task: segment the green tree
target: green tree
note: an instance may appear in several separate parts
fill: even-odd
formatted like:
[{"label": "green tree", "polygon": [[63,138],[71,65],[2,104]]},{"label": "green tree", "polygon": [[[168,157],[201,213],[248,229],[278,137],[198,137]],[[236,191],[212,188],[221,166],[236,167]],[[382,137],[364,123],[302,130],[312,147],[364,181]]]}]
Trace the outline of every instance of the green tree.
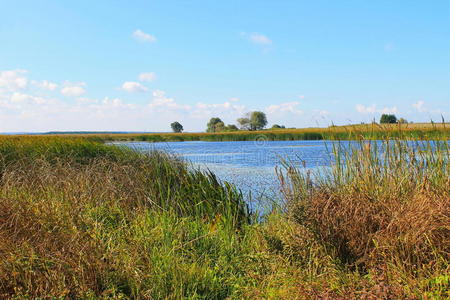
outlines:
[{"label": "green tree", "polygon": [[380,124],[384,124],[395,123],[397,122],[397,119],[395,115],[393,114],[382,114],[381,118],[380,119]]},{"label": "green tree", "polygon": [[228,131],[238,131],[239,129],[236,125],[232,124],[230,124],[226,126],[225,130]]},{"label": "green tree", "polygon": [[178,133],[182,132],[184,130],[182,125],[178,122],[176,121],[172,123],[170,124],[172,125],[170,125],[173,131],[173,132]]},{"label": "green tree", "polygon": [[225,124],[223,123],[225,122],[219,122],[215,124],[215,132],[220,132],[225,130],[226,128]]},{"label": "green tree", "polygon": [[274,124],[272,127],[272,129],[283,129],[286,127],[283,125]]},{"label": "green tree", "polygon": [[250,113],[250,120],[251,130],[260,130],[264,128],[267,124],[267,118],[265,113],[258,111],[254,111]]},{"label": "green tree", "polygon": [[238,123],[241,130],[251,130],[251,128],[250,119],[246,117],[241,118],[237,119],[237,123]]},{"label": "green tree", "polygon": [[218,128],[219,129],[224,127],[224,123],[223,122],[220,118],[216,117],[214,117],[210,119],[210,120],[207,124],[207,132],[216,132]]},{"label": "green tree", "polygon": [[265,113],[258,111],[248,112],[244,117],[237,119],[237,122],[242,130],[260,130],[264,128],[267,124],[267,118],[265,114]]}]

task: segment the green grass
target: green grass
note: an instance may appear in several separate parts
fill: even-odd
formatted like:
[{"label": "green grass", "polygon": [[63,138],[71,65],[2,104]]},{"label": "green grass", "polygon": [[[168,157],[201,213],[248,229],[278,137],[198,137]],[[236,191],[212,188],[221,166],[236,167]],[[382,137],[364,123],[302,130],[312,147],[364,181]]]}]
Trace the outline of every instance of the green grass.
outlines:
[{"label": "green grass", "polygon": [[166,153],[154,152],[145,155],[124,148],[102,144],[88,137],[2,137],[0,141],[0,298],[26,299],[31,298],[133,299],[238,299],[247,298],[300,299],[323,298],[425,298],[444,299],[449,296],[448,259],[450,241],[448,143],[440,141],[439,148],[427,148],[427,142],[419,152],[401,142],[391,142],[388,152],[361,142],[357,148],[334,148],[337,164],[312,184],[310,176],[293,166],[286,165],[279,173],[287,206],[276,209],[264,216],[257,216],[249,212],[242,195],[233,185],[221,182],[212,174],[193,170],[182,161]]}]

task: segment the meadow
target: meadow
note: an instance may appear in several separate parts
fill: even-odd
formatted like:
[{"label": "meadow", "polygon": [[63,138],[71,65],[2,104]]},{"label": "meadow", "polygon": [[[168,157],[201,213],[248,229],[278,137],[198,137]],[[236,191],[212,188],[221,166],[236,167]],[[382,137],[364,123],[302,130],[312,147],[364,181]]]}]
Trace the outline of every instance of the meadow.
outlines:
[{"label": "meadow", "polygon": [[[284,163],[277,170],[285,201],[262,216],[248,210],[243,194],[230,183],[220,181],[214,174],[193,169],[177,157],[161,152],[142,154],[129,149],[103,144],[108,136],[0,136],[0,298],[145,299],[261,299],[308,299],[315,298],[338,299],[447,299],[450,295],[450,202],[449,149],[446,130],[439,129],[441,140],[405,143],[402,139],[419,129],[415,128],[411,132],[393,131],[381,145],[362,140],[350,149],[337,144],[333,151],[336,164],[312,182],[313,174],[301,172],[301,167]],[[419,130],[434,138],[435,128]],[[116,138],[132,139],[128,135]]]}]

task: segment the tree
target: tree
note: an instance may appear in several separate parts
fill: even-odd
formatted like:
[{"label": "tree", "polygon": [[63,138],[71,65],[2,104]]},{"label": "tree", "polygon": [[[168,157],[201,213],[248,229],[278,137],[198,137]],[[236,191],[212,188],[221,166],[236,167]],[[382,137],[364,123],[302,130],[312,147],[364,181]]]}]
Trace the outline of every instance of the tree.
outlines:
[{"label": "tree", "polygon": [[382,114],[381,119],[380,117],[380,122],[381,124],[396,123],[397,121],[397,119],[395,115],[393,114]]},{"label": "tree", "polygon": [[267,124],[267,118],[265,113],[258,111],[252,111],[250,115],[250,120],[251,130],[260,130],[264,128]]},{"label": "tree", "polygon": [[172,123],[171,122],[171,127],[173,131],[173,132],[177,133],[181,133],[184,130],[182,125],[178,122],[176,121]]},{"label": "tree", "polygon": [[237,123],[238,123],[241,130],[251,130],[251,128],[250,119],[246,117],[241,118],[237,119]]},{"label": "tree", "polygon": [[219,122],[215,124],[215,132],[219,132],[224,131],[226,127],[225,126],[224,122]]},{"label": "tree", "polygon": [[[207,132],[216,132],[217,130],[218,129],[223,128],[224,124],[222,120],[221,119],[217,117],[214,117],[210,119],[210,120],[207,124]],[[222,124],[219,124],[220,123]]]},{"label": "tree", "polygon": [[283,125],[274,124],[272,127],[272,129],[283,129],[286,127]]},{"label": "tree", "polygon": [[228,131],[237,131],[239,130],[237,126],[233,124],[230,124],[226,126],[225,130]]},{"label": "tree", "polygon": [[237,121],[239,125],[242,130],[260,130],[264,128],[267,124],[267,119],[265,113],[258,111],[248,112],[244,117],[237,119]]}]

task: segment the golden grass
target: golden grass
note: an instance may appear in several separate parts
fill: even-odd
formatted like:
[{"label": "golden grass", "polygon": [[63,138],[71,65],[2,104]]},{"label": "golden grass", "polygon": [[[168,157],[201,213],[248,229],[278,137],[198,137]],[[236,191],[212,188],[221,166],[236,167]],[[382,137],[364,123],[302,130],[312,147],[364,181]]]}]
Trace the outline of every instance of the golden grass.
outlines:
[{"label": "golden grass", "polygon": [[[383,139],[395,137],[416,138],[434,138],[447,139],[450,134],[450,123],[441,122],[443,123],[424,123],[402,124],[362,124],[338,126],[331,126],[327,128],[312,127],[308,128],[284,129],[271,129],[256,131],[236,131],[211,133],[203,132],[167,133],[129,133],[125,134],[115,133],[80,133],[60,134],[56,133],[49,135],[45,134],[37,135],[20,135],[14,136],[19,138],[28,137],[32,138],[35,137],[49,136],[77,138],[87,138],[98,141],[149,141],[153,142],[164,141],[194,141],[198,140],[211,141],[241,141],[259,139],[277,140],[328,139],[344,139],[357,140],[362,138],[369,139]],[[9,138],[12,136],[0,136],[0,138]]]},{"label": "golden grass", "polygon": [[441,297],[449,296],[450,228],[450,204],[449,147],[447,141],[437,142],[427,142],[385,141],[380,144],[372,142],[360,142],[357,146],[351,145],[347,149],[341,144],[336,146],[336,165],[324,174],[313,184],[309,175],[289,166],[286,173],[280,172],[280,177],[284,185],[284,193],[288,202],[290,217],[313,232],[319,240],[323,241],[341,262],[373,275],[383,281],[383,288],[380,292],[380,296],[401,298],[422,296]]}]

